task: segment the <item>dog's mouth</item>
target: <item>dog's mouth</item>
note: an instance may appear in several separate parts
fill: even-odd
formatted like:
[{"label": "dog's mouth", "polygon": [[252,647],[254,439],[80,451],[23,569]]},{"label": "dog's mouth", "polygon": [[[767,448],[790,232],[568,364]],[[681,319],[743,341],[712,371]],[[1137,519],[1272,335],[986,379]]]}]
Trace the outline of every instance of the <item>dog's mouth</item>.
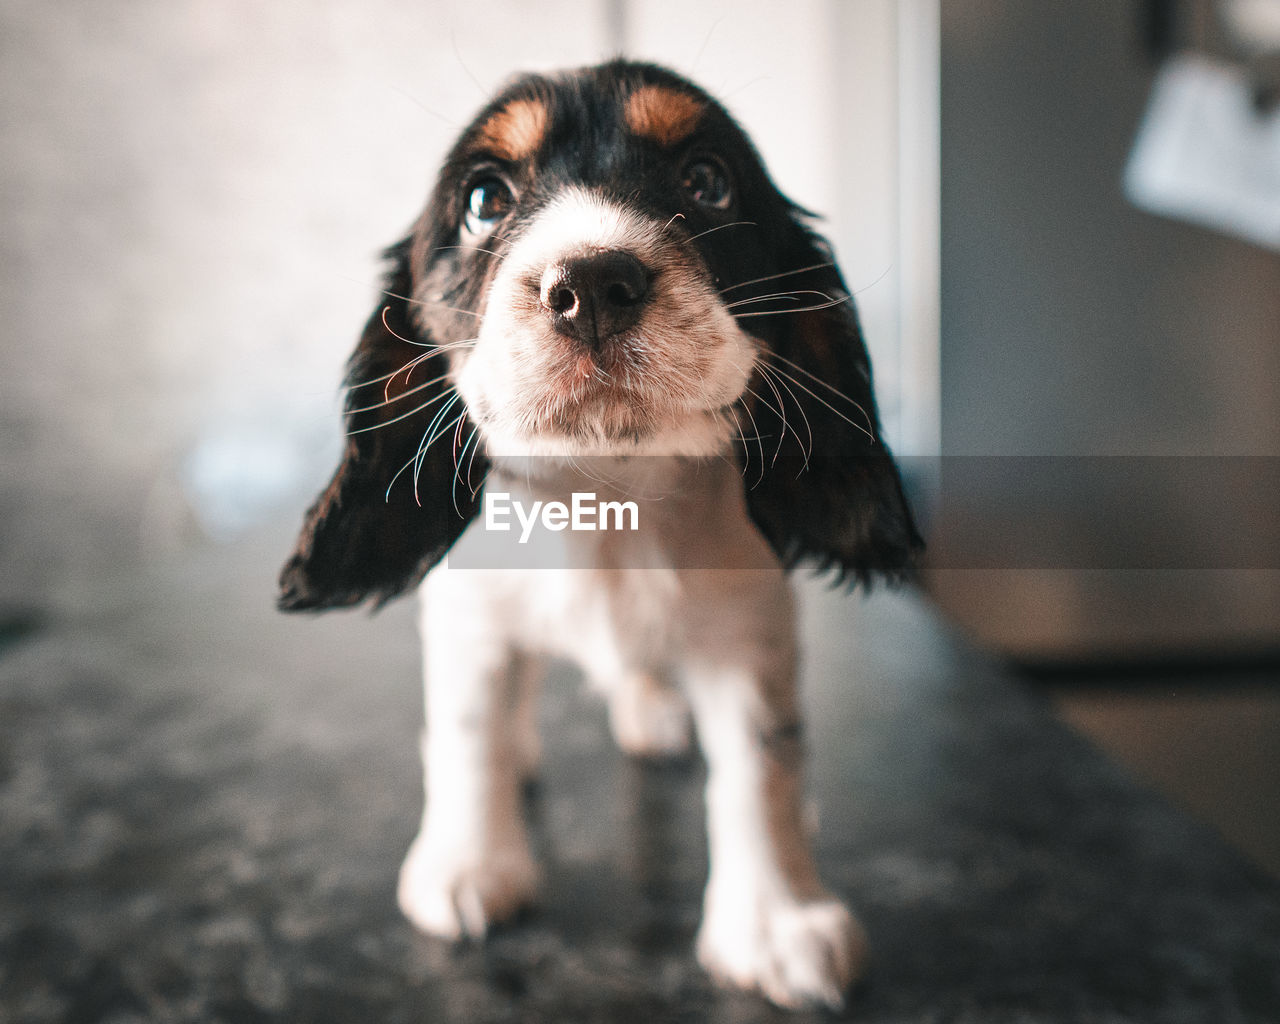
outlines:
[{"label": "dog's mouth", "polygon": [[700,457],[724,451],[729,438],[736,436],[734,407],[745,387],[723,387],[711,392],[704,382],[680,391],[672,387],[669,373],[649,371],[597,353],[575,353],[530,373],[500,398],[493,392],[496,382],[490,377],[487,387],[476,385],[485,375],[478,373],[469,380],[464,372],[459,382],[485,437],[488,449],[495,454],[590,455],[675,454]]},{"label": "dog's mouth", "polygon": [[696,323],[675,335],[668,324],[642,321],[632,330],[598,346],[585,346],[541,325],[536,329],[514,330],[508,319],[502,345],[485,349],[483,343],[471,354],[458,377],[459,389],[473,410],[481,413],[480,424],[490,445],[578,454],[671,453],[706,455],[725,450],[726,438],[739,432],[732,427],[733,407],[746,392],[756,354],[740,337],[724,338],[720,324]]},{"label": "dog's mouth", "polygon": [[623,358],[611,358],[594,353],[578,353],[550,373],[529,405],[526,421],[529,436],[580,442],[597,441],[609,444],[637,443],[665,430],[675,429],[696,412],[674,406],[659,394],[652,381]]}]

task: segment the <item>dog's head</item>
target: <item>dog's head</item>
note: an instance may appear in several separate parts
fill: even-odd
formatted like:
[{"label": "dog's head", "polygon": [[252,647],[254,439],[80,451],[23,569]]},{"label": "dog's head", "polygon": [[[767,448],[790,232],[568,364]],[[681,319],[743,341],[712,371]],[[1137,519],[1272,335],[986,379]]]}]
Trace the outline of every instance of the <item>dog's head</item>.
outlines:
[{"label": "dog's head", "polygon": [[391,273],[347,369],[347,443],[337,474],[309,512],[296,551],[282,572],[280,606],[295,611],[388,600],[415,584],[445,553],[478,511],[480,487],[491,457],[674,454],[696,457],[732,454],[741,464],[749,514],[787,566],[808,558],[853,580],[901,575],[919,542],[895,467],[880,438],[868,359],[852,301],[826,243],[807,226],[807,214],[777,191],[748,138],[719,104],[686,80],[656,66],[618,61],[565,74],[519,77],[483,110],[449,153],[427,207],[408,236],[387,250]]}]

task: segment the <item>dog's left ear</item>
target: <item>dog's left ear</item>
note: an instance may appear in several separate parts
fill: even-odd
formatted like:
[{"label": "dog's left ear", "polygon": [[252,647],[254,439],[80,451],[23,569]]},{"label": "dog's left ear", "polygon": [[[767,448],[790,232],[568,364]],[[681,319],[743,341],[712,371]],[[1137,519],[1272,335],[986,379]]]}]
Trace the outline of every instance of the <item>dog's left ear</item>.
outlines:
[{"label": "dog's left ear", "polygon": [[347,368],[346,444],[337,472],[307,513],[296,547],[280,573],[278,605],[283,611],[318,610],[355,605],[369,598],[376,608],[416,585],[450,548],[480,509],[480,488],[488,467],[483,451],[467,451],[467,441],[478,446],[465,406],[446,379],[446,355],[409,316],[411,242],[407,239],[385,252],[392,263],[381,302],[375,306]]},{"label": "dog's left ear", "polygon": [[[764,314],[776,324],[759,335],[766,340],[746,400],[756,435],[740,445],[749,515],[788,568],[809,560],[821,571],[834,570],[841,582],[866,583],[878,575],[895,582],[908,575],[914,553],[923,546],[904,494],[899,472],[881,436],[869,360],[852,297],[834,262],[829,244],[801,221],[802,211],[793,208],[774,250],[781,255],[780,274],[769,283],[770,290],[791,292],[808,309]],[[748,311],[777,308],[776,302],[745,306]],[[743,327],[753,330],[744,316]]]}]

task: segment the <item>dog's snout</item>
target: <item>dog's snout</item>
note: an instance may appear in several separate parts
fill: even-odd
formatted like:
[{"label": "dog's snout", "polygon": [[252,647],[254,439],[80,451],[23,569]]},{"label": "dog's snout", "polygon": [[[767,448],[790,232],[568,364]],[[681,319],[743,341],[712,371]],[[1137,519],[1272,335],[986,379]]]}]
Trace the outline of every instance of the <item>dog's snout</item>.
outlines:
[{"label": "dog's snout", "polygon": [[550,264],[544,272],[540,284],[540,300],[556,330],[595,348],[639,321],[650,292],[650,276],[643,263],[631,253],[623,250],[607,250]]}]

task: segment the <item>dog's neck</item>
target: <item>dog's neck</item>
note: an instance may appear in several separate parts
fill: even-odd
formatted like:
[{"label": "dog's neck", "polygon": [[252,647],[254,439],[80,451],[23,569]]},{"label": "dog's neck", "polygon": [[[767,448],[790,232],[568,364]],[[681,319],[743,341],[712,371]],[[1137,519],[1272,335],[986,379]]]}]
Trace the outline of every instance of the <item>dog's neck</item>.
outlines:
[{"label": "dog's neck", "polygon": [[637,506],[638,530],[617,532],[565,533],[557,535],[567,547],[569,562],[603,568],[666,567],[692,569],[717,568],[763,568],[777,565],[776,557],[751,524],[747,513],[742,469],[728,455],[698,459],[678,456],[598,457],[553,460],[549,458],[499,458],[490,469],[485,489],[506,492],[529,508],[533,502],[572,504],[574,494],[592,494],[596,502],[631,502]]}]

